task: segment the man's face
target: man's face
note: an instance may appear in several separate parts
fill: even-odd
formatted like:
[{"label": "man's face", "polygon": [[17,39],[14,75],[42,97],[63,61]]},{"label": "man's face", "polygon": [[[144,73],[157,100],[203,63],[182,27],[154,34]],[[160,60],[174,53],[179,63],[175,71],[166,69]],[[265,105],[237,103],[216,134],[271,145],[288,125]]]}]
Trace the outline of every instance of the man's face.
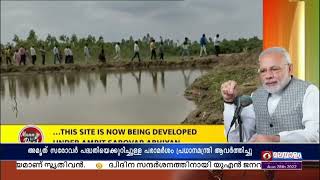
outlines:
[{"label": "man's face", "polygon": [[268,54],[264,56],[260,59],[260,67],[259,71],[260,73],[260,78],[264,88],[270,93],[276,93],[282,90],[287,84],[290,80],[290,77],[292,73],[292,65],[289,65],[282,54],[276,53],[271,53],[273,54]]}]

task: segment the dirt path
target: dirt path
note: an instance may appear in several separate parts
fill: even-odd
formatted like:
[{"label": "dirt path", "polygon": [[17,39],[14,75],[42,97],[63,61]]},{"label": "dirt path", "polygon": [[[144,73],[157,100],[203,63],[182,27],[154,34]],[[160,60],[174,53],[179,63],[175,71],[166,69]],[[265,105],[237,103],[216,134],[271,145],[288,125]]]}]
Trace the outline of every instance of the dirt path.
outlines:
[{"label": "dirt path", "polygon": [[147,69],[157,69],[166,68],[170,69],[184,68],[209,67],[213,66],[223,59],[223,57],[208,56],[202,58],[187,60],[165,61],[145,61],[139,62],[135,61],[131,62],[125,61],[116,61],[108,62],[104,64],[72,64],[50,65],[28,65],[24,66],[10,65],[12,66],[2,65],[0,71],[1,74],[17,73],[34,72],[41,72],[78,71],[92,71],[104,69],[115,70],[124,70]]}]

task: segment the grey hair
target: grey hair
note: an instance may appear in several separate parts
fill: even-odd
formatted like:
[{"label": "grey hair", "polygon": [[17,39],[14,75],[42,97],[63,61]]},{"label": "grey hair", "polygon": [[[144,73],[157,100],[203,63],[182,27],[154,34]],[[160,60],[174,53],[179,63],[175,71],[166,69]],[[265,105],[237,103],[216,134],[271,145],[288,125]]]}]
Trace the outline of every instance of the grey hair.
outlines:
[{"label": "grey hair", "polygon": [[285,49],[281,47],[270,47],[272,48],[265,49],[259,56],[259,63],[261,59],[264,56],[275,53],[281,54],[284,58],[288,64],[291,64],[291,58],[289,54],[286,50],[287,49]]}]

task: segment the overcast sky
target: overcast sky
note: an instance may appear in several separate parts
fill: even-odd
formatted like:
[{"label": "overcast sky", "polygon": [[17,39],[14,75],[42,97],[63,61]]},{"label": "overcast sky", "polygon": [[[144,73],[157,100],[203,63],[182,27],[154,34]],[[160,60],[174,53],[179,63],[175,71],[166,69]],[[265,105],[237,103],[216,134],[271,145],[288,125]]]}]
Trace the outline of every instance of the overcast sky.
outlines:
[{"label": "overcast sky", "polygon": [[194,40],[199,40],[200,36],[204,33],[209,37],[213,37],[218,32],[223,38],[230,39],[246,38],[256,36],[262,39],[262,0],[186,0],[182,1],[123,1],[119,2],[113,1],[55,1],[51,2],[41,1],[1,1],[1,43],[11,42],[15,33],[24,39],[26,38],[30,29],[34,29],[39,37],[43,39],[49,34],[56,36],[63,34],[70,35],[74,33],[79,37],[86,37],[90,34],[97,36],[103,36],[105,41],[118,41],[123,38],[127,39],[131,34],[135,39],[140,38],[149,33],[158,40],[160,36],[180,41],[186,36]]}]

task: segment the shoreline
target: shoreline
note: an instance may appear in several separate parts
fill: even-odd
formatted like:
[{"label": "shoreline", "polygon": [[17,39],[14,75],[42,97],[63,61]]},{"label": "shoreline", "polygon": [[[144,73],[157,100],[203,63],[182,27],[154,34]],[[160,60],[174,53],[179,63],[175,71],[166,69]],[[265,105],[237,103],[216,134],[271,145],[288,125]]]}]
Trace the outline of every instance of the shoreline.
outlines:
[{"label": "shoreline", "polygon": [[208,124],[223,125],[223,100],[220,91],[220,87],[222,83],[228,80],[235,80],[238,84],[240,90],[239,95],[250,95],[259,85],[258,73],[257,71],[258,65],[257,60],[261,50],[254,50],[254,51],[247,53],[234,54],[227,59],[225,59],[226,61],[221,62],[210,71],[206,74],[198,78],[185,90],[184,95],[186,99],[193,101],[196,105],[196,109],[189,114],[181,124]]},{"label": "shoreline", "polygon": [[184,97],[188,100],[193,101],[196,107],[193,111],[188,114],[181,124],[223,124],[223,119],[222,115],[223,111],[223,101],[220,92],[220,86],[222,82],[232,79],[237,81],[241,91],[240,94],[245,94],[249,95],[255,90],[259,83],[257,76],[257,60],[260,50],[255,50],[250,52],[233,54],[227,54],[217,57],[213,55],[197,59],[169,61],[150,61],[136,62],[120,61],[110,62],[103,64],[79,64],[45,65],[7,66],[1,66],[0,76],[29,74],[40,73],[40,74],[66,72],[88,72],[101,70],[116,71],[153,70],[171,70],[195,68],[204,68],[210,71],[207,73],[199,77],[188,87],[184,90]]},{"label": "shoreline", "polygon": [[76,72],[81,71],[85,72],[89,71],[104,70],[116,71],[123,70],[141,70],[166,69],[189,68],[210,68],[215,65],[219,63],[220,59],[223,59],[224,56],[219,57],[211,56],[204,57],[188,60],[164,61],[156,60],[158,61],[144,61],[140,62],[134,61],[133,62],[129,61],[113,61],[105,63],[85,64],[69,64],[47,65],[25,65],[21,66],[15,65],[4,66],[2,65],[0,69],[0,75],[8,75],[14,73],[26,73],[33,72],[37,73],[56,72],[70,72],[74,71]]}]

